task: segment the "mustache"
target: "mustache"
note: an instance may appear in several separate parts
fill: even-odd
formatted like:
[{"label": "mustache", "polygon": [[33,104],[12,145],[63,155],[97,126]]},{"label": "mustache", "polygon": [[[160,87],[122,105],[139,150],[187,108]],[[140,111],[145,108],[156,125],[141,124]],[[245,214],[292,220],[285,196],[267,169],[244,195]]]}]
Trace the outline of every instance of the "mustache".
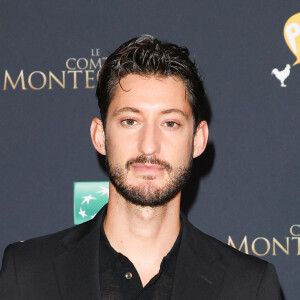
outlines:
[{"label": "mustache", "polygon": [[141,155],[136,158],[133,158],[127,161],[125,166],[127,170],[129,169],[131,165],[141,163],[146,164],[144,163],[151,164],[155,164],[164,167],[169,174],[172,170],[172,166],[167,162],[159,159],[153,156],[152,156]]}]

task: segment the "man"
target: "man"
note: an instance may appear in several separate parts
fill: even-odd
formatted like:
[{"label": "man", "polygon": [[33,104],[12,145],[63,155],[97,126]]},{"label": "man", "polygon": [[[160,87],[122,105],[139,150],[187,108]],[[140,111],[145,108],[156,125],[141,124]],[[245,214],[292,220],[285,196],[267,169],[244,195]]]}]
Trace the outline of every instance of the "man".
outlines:
[{"label": "man", "polygon": [[11,245],[5,251],[0,280],[0,299],[28,299],[32,300],[57,299],[207,299],[280,299],[280,289],[274,266],[257,258],[246,255],[204,234],[190,224],[184,215],[180,213],[180,203],[181,191],[190,174],[193,158],[198,157],[205,149],[208,137],[208,129],[203,107],[204,89],[195,66],[188,57],[189,53],[186,48],[162,42],[148,35],[144,35],[126,42],[108,57],[100,73],[97,90],[101,119],[94,118],[91,127],[91,136],[94,147],[100,154],[105,155],[108,174],[110,179],[109,202],[93,220],[67,230],[47,236]]}]

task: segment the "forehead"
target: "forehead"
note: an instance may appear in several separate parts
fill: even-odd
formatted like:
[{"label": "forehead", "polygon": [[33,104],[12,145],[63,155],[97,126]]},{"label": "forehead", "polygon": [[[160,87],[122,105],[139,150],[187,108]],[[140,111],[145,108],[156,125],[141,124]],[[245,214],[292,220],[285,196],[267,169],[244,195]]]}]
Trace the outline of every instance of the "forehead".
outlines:
[{"label": "forehead", "polygon": [[187,99],[185,83],[180,78],[171,76],[166,77],[156,76],[143,76],[135,74],[130,74],[120,80],[120,84],[117,85],[115,93],[109,108],[109,111],[114,111],[119,109],[123,106],[127,106],[136,108],[140,110],[154,110],[177,109],[183,110],[187,114],[191,114],[191,108]]}]

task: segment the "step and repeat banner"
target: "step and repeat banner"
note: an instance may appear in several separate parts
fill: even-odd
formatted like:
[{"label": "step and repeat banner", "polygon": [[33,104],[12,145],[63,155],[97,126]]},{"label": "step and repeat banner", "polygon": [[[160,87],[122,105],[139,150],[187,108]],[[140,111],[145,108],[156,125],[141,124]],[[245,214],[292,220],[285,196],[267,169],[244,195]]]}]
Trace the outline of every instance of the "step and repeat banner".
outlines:
[{"label": "step and repeat banner", "polygon": [[300,95],[300,1],[141,1],[30,1],[1,0],[0,7],[1,56],[0,63],[0,181],[1,190],[0,205],[0,258],[7,244],[55,232],[91,219],[108,198],[108,178],[103,167],[103,158],[96,153],[90,140],[89,129],[92,118],[99,115],[95,93],[97,75],[106,58],[117,46],[135,36],[146,33],[167,41],[188,47],[203,78],[208,97],[210,113],[209,122],[210,133],[209,144],[204,154],[194,162],[193,176],[183,193],[182,208],[192,223],[203,231],[248,254],[257,256],[275,264],[286,299],[299,299],[300,289]]}]

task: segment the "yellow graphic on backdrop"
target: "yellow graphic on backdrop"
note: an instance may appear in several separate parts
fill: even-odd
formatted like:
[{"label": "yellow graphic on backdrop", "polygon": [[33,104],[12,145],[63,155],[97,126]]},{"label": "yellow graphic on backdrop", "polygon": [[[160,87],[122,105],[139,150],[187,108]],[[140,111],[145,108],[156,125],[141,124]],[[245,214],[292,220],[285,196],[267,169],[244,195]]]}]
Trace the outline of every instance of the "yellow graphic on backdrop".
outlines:
[{"label": "yellow graphic on backdrop", "polygon": [[[296,13],[289,18],[284,25],[283,34],[287,45],[291,51],[296,57],[296,61],[293,63],[293,67],[294,66],[300,63],[300,13]],[[291,66],[290,64],[286,64],[285,68],[284,68],[280,70],[276,68],[272,69],[271,75],[274,75],[280,82],[280,86],[282,87],[286,87],[285,80],[290,76],[291,70]]]},{"label": "yellow graphic on backdrop", "polygon": [[296,57],[297,58],[293,65],[293,66],[300,63],[300,13],[297,13],[290,17],[285,24],[283,32],[284,32],[284,37],[287,44],[289,48]]}]

